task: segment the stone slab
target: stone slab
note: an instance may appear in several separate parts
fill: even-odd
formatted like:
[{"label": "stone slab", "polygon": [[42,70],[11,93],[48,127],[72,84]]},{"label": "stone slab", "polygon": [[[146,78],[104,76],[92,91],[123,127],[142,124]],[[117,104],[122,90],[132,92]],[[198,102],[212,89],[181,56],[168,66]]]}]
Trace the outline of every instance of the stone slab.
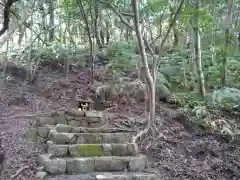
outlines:
[{"label": "stone slab", "polygon": [[155,174],[140,172],[103,172],[99,173],[84,174],[72,175],[60,175],[56,178],[57,177],[51,177],[49,176],[44,179],[48,180],[57,180],[55,179],[62,180],[101,180],[159,180],[159,179]]},{"label": "stone slab", "polygon": [[[76,157],[84,157],[103,156],[135,156],[139,154],[139,150],[137,146],[138,145],[134,143],[116,144],[82,144],[64,145],[52,144],[52,143],[48,145],[48,153],[53,155],[55,157],[63,157],[67,156]],[[52,141],[47,141],[50,142]]]},{"label": "stone slab", "polygon": [[57,144],[69,144],[67,143],[74,144],[93,144],[100,143],[98,144],[105,143],[126,143],[131,141],[131,134],[125,133],[75,133],[51,132],[53,133],[49,133],[49,140],[50,140]]},{"label": "stone slab", "polygon": [[140,171],[144,170],[147,166],[147,159],[146,157],[141,155],[139,156],[110,156],[94,157],[90,157],[68,158],[56,158],[51,156],[53,155],[46,154],[45,155],[41,155],[39,156],[39,160],[40,166],[43,166],[45,171],[51,174],[62,174],[69,173],[67,174],[82,173],[98,172],[119,171],[130,171],[128,172]]},{"label": "stone slab", "polygon": [[[94,128],[73,126],[65,124],[57,124],[56,127],[57,132],[78,133],[108,133],[130,133],[134,132],[133,130],[129,129],[110,128]],[[78,124],[80,124],[79,122]]]}]

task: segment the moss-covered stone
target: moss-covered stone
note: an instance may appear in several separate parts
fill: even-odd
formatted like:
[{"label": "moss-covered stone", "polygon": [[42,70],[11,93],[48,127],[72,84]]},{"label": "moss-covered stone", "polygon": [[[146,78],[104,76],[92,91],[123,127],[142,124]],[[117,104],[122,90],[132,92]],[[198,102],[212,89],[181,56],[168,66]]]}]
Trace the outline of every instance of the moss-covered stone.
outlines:
[{"label": "moss-covered stone", "polygon": [[97,144],[81,144],[80,147],[80,155],[83,156],[87,157],[98,156],[102,156],[104,155],[103,148],[102,149],[101,145]]},{"label": "moss-covered stone", "polygon": [[87,157],[98,156],[102,156],[104,155],[104,151],[103,150],[102,145],[98,144],[77,144],[75,145],[71,145],[69,148],[69,152],[72,157]]}]

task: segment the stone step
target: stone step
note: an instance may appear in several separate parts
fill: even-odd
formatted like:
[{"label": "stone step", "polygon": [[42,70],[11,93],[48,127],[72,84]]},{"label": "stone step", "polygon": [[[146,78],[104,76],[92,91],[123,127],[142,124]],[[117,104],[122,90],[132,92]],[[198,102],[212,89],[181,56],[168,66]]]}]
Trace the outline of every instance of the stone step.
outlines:
[{"label": "stone step", "polygon": [[125,133],[63,133],[57,132],[53,130],[54,131],[50,131],[49,136],[49,140],[54,142],[56,144],[84,144],[111,143],[126,143],[131,141],[131,134]]},{"label": "stone step", "polygon": [[[59,180],[62,179],[81,180],[159,180],[159,179],[155,174],[140,172],[101,172],[97,173],[84,174],[72,175],[59,175],[58,178]],[[45,180],[56,180],[56,177],[46,177]]]},{"label": "stone step", "polygon": [[[124,133],[122,132],[128,133],[132,133],[133,131],[125,129],[109,128],[94,128],[76,127],[64,124],[58,124],[56,125],[46,125],[37,128],[37,135],[44,139],[46,139],[49,135],[50,130],[57,131],[57,132],[72,133],[107,133]],[[30,132],[31,128],[29,131]]]},{"label": "stone step", "polygon": [[67,158],[57,158],[53,157],[49,154],[39,155],[39,162],[41,166],[43,166],[45,171],[50,174],[78,174],[82,173],[103,172],[120,171],[131,172],[135,172],[144,170],[147,166],[147,159],[146,157],[141,155],[137,156],[109,156],[95,157]]},{"label": "stone step", "polygon": [[76,127],[64,124],[57,124],[56,127],[57,132],[75,133],[82,133],[86,132],[91,133],[114,133],[125,132],[127,133],[134,132],[133,130],[129,129],[110,128],[90,128],[80,127]]},{"label": "stone step", "polygon": [[137,144],[133,143],[115,144],[83,144],[63,145],[53,144],[50,142],[48,142],[49,146],[48,149],[48,153],[56,157],[62,157],[66,156],[77,157],[83,157],[102,156],[135,156],[139,154],[139,152]]},{"label": "stone step", "polygon": [[75,109],[71,109],[71,110],[64,112],[66,111],[61,111],[56,113],[50,117],[39,117],[36,122],[37,126],[52,125],[61,124],[65,124],[73,126],[78,126],[94,128],[100,127],[104,125],[104,120],[103,116],[101,112],[93,111],[86,111],[88,112],[79,111]]}]

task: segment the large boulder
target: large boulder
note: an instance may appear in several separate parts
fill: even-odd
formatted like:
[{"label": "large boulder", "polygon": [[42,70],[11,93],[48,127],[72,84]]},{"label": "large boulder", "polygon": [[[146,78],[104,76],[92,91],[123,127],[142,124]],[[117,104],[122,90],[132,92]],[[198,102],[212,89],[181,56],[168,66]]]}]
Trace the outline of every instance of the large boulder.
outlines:
[{"label": "large boulder", "polygon": [[225,87],[214,91],[212,96],[213,104],[215,107],[220,108],[224,110],[233,111],[240,113],[240,90],[235,88],[231,88]]}]

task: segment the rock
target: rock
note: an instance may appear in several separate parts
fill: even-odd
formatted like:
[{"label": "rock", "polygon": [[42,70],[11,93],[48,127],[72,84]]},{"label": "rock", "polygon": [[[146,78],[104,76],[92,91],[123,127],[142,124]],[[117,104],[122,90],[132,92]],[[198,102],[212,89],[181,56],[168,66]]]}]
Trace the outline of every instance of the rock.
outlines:
[{"label": "rock", "polygon": [[81,173],[87,173],[94,172],[94,162],[93,158],[89,157],[90,158],[70,158],[66,160],[67,164],[67,172],[68,174]]},{"label": "rock", "polygon": [[142,156],[138,156],[131,158],[131,159],[128,166],[128,170],[131,171],[140,171],[146,168],[147,166],[147,159]]},{"label": "rock", "polygon": [[[77,127],[81,126],[81,122],[79,121],[74,120],[70,120],[69,123],[70,126],[77,126]],[[85,126],[86,126],[86,125],[85,124]]]},{"label": "rock", "polygon": [[127,133],[103,133],[101,134],[103,141],[103,143],[123,143],[130,142],[131,140],[131,136],[132,138],[131,134]]},{"label": "rock", "polygon": [[62,108],[58,109],[58,110],[55,114],[59,116],[63,116],[67,113],[66,112],[65,108]]},{"label": "rock", "polygon": [[83,133],[85,131],[82,131],[86,129],[84,127],[84,129],[80,127],[72,127],[71,132],[72,133]]},{"label": "rock", "polygon": [[44,180],[45,176],[46,178],[47,173],[43,171],[39,171],[41,172],[37,172],[35,176],[36,180]]},{"label": "rock", "polygon": [[67,143],[74,144],[76,141],[75,133],[64,133],[54,132],[53,134],[52,132],[50,139],[51,137],[50,141],[51,139],[54,143],[59,144],[65,144]]},{"label": "rock", "polygon": [[69,116],[80,117],[84,117],[85,116],[85,112],[80,110],[74,109],[69,109],[67,112],[67,113]]},{"label": "rock", "polygon": [[235,88],[232,88],[224,87],[220,89],[214,91],[212,97],[213,105],[218,108],[228,111],[236,112],[238,115],[240,111],[240,90]]},{"label": "rock", "polygon": [[94,143],[92,144],[99,143],[121,143],[130,142],[131,135],[130,135],[127,133],[78,133],[77,136],[77,143],[81,144],[82,143],[88,143],[86,144]]},{"label": "rock", "polygon": [[71,126],[70,125],[62,124],[57,124],[56,127],[57,132],[61,132],[70,133],[71,131]]},{"label": "rock", "polygon": [[74,118],[74,116],[65,115],[67,121],[73,120]]},{"label": "rock", "polygon": [[50,148],[51,145],[53,145],[53,141],[48,141],[46,142],[47,148],[47,149]]},{"label": "rock", "polygon": [[38,131],[38,129],[36,128],[30,128],[28,129],[27,129],[24,135],[25,138],[29,140],[37,141]]},{"label": "rock", "polygon": [[103,113],[102,112],[94,111],[86,111],[86,117],[89,118],[89,122],[93,122],[91,121],[95,122],[98,121],[98,122],[102,120],[103,118]]},{"label": "rock", "polygon": [[104,124],[104,122],[102,121],[98,122],[92,122],[88,124],[88,127],[91,128],[99,128],[103,126]]},{"label": "rock", "polygon": [[49,125],[54,125],[54,119],[53,118],[45,117],[39,117],[37,120],[37,126],[43,126],[48,124]]},{"label": "rock", "polygon": [[65,116],[66,115],[63,115],[59,116],[54,116],[54,123],[57,124],[67,124],[67,120]]},{"label": "rock", "polygon": [[89,144],[93,143],[94,144],[99,143],[103,143],[103,139],[101,135],[103,134],[95,133],[78,133],[77,136],[77,143],[80,144]]},{"label": "rock", "polygon": [[39,172],[44,171],[44,167],[42,166],[36,168],[36,172]]},{"label": "rock", "polygon": [[104,156],[112,156],[112,144],[103,144],[102,147],[104,154]]},{"label": "rock", "polygon": [[49,146],[48,153],[54,156],[61,157],[66,156],[68,153],[68,147],[70,146],[66,145],[59,145],[53,144]]},{"label": "rock", "polygon": [[66,173],[66,161],[63,159],[58,158],[52,159],[50,159],[50,155],[40,155],[39,157],[39,161],[44,167],[44,168],[48,173],[53,174],[61,174]]},{"label": "rock", "polygon": [[71,145],[69,148],[69,152],[72,157],[88,157],[99,156],[103,156],[107,154],[107,152],[110,153],[110,151],[105,150],[101,144],[74,144],[76,145]]},{"label": "rock", "polygon": [[135,155],[139,154],[139,150],[138,149],[137,144],[133,143],[129,143],[127,144],[112,144],[112,152],[113,156],[137,156]]},{"label": "rock", "polygon": [[100,173],[96,173],[96,180],[159,180],[159,178],[154,174],[145,173],[141,172],[132,173],[132,172],[117,173],[115,172],[98,172]]},{"label": "rock", "polygon": [[45,125],[43,127],[39,127],[38,129],[38,133],[40,137],[45,138],[43,139],[47,138],[50,131],[50,130],[54,128],[53,126]]},{"label": "rock", "polygon": [[132,157],[126,156],[119,157],[121,156],[107,156],[103,157],[95,157],[93,158],[95,163],[95,170],[98,171],[106,171],[104,172],[113,171],[125,171],[126,169],[130,170],[139,171],[143,170],[146,166],[147,159],[143,156],[136,156]]},{"label": "rock", "polygon": [[37,137],[37,142],[42,143],[44,143],[44,139],[42,137],[38,136]]},{"label": "rock", "polygon": [[48,138],[50,139],[52,134],[55,133],[57,133],[56,129],[52,129],[49,131]]},{"label": "rock", "polygon": [[94,158],[95,162],[95,170],[97,171],[101,171],[105,172],[110,171],[124,171],[128,166],[129,160],[125,158],[120,157],[116,158],[114,158],[110,156],[105,156],[107,157],[96,157]]}]

